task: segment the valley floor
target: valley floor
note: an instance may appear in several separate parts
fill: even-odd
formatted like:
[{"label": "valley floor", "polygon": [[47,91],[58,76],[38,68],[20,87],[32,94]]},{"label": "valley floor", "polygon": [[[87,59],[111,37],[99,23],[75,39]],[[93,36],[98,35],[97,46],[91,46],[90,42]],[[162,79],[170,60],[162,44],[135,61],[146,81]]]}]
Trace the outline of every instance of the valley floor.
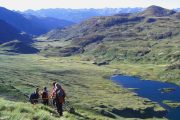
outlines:
[{"label": "valley floor", "polygon": [[[41,120],[50,119],[54,120],[59,117],[49,114],[55,112],[52,108],[46,107],[39,105],[35,108],[27,103],[27,98],[26,96],[33,92],[36,87],[42,88],[46,85],[51,91],[51,86],[52,82],[56,81],[61,83],[67,93],[68,99],[75,108],[78,114],[73,115],[66,112],[62,119],[77,120],[91,119],[96,120],[107,120],[116,119],[121,120],[128,119],[133,120],[143,118],[142,115],[137,114],[153,114],[147,117],[147,118],[156,120],[161,118],[151,118],[156,117],[155,113],[165,112],[164,108],[163,108],[156,103],[154,103],[145,98],[141,98],[134,93],[129,90],[125,89],[109,80],[109,76],[110,76],[116,73],[124,73],[132,75],[144,74],[149,73],[149,78],[156,79],[157,73],[163,69],[164,69],[164,65],[159,65],[158,67],[154,65],[139,65],[121,64],[113,63],[110,65],[102,66],[98,66],[94,65],[89,61],[83,61],[80,56],[70,57],[45,57],[38,55],[16,55],[12,56],[4,55],[0,55],[0,97],[1,95],[0,104],[0,119],[4,117],[8,117],[8,119],[16,119],[20,120],[26,115],[26,119],[32,119],[36,118]],[[120,110],[123,114],[119,115]],[[45,119],[42,114],[47,116]],[[128,110],[132,112],[128,114]],[[148,72],[149,69],[152,72]],[[149,108],[152,111],[148,111]],[[14,111],[13,114],[10,112]],[[144,68],[141,70],[139,69]]]}]

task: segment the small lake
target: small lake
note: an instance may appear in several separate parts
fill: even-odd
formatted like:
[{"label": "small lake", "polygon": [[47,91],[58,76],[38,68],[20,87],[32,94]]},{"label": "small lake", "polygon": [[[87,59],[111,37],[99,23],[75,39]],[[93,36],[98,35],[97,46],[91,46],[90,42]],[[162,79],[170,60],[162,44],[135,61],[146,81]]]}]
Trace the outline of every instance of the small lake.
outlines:
[{"label": "small lake", "polygon": [[[149,80],[143,80],[138,77],[125,76],[121,75],[114,75],[116,76],[112,76],[111,79],[112,81],[126,88],[136,88],[138,89],[133,91],[139,95],[139,96],[150,99],[152,101],[157,102],[163,107],[168,110],[168,114],[165,117],[169,119],[170,120],[180,120],[180,108],[171,108],[161,102],[163,102],[163,100],[168,100],[180,102],[180,86],[174,85],[175,84],[161,82]],[[176,90],[168,93],[166,92],[162,93],[162,92],[163,91],[159,90],[163,88],[172,88]]]}]

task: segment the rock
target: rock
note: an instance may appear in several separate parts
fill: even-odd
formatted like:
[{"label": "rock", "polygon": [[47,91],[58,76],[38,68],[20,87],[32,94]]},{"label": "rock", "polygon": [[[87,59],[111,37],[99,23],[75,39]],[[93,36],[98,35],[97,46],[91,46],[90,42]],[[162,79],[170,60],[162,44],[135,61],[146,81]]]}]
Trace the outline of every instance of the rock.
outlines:
[{"label": "rock", "polygon": [[72,106],[69,111],[69,113],[70,113],[74,114],[75,112],[75,110]]},{"label": "rock", "polygon": [[91,64],[99,65],[97,66],[107,65],[110,63],[107,61],[95,62],[95,61]]},{"label": "rock", "polygon": [[103,105],[98,106],[101,108],[107,108],[107,106]]}]

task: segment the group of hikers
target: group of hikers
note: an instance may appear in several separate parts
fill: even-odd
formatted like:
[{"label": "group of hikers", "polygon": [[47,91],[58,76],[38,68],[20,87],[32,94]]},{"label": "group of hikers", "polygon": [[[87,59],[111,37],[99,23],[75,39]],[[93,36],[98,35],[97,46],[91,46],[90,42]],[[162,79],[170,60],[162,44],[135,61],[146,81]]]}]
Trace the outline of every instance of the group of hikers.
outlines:
[{"label": "group of hikers", "polygon": [[45,105],[49,105],[49,100],[51,99],[53,100],[53,104],[57,109],[57,111],[61,117],[63,114],[63,104],[65,101],[65,97],[66,95],[64,90],[59,83],[53,82],[53,86],[52,93],[49,94],[48,89],[47,91],[47,87],[44,87],[43,91],[41,93],[39,89],[40,88],[36,88],[36,91],[30,95],[30,99],[29,97],[31,103],[34,104],[36,104],[40,101],[38,100],[42,100],[42,103]]}]

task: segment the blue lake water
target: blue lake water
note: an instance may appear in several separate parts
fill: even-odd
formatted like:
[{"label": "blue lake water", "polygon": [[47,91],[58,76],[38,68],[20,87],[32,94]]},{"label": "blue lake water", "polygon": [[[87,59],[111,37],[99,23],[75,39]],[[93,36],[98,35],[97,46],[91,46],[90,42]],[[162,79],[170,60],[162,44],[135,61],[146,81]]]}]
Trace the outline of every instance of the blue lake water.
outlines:
[{"label": "blue lake water", "polygon": [[[180,102],[180,86],[175,85],[173,84],[160,82],[156,81],[148,80],[142,80],[138,77],[125,76],[121,75],[114,75],[116,76],[112,76],[111,79],[112,81],[126,88],[137,88],[139,89],[133,91],[139,95],[139,96],[150,99],[152,101],[157,102],[166,109],[168,110],[168,114],[165,117],[169,119],[170,120],[180,120],[180,108],[171,108],[161,102],[163,102],[163,100],[169,100],[173,101]],[[163,88],[174,88],[175,90],[176,91],[166,93],[162,93],[162,91],[158,89],[162,89]]]}]

